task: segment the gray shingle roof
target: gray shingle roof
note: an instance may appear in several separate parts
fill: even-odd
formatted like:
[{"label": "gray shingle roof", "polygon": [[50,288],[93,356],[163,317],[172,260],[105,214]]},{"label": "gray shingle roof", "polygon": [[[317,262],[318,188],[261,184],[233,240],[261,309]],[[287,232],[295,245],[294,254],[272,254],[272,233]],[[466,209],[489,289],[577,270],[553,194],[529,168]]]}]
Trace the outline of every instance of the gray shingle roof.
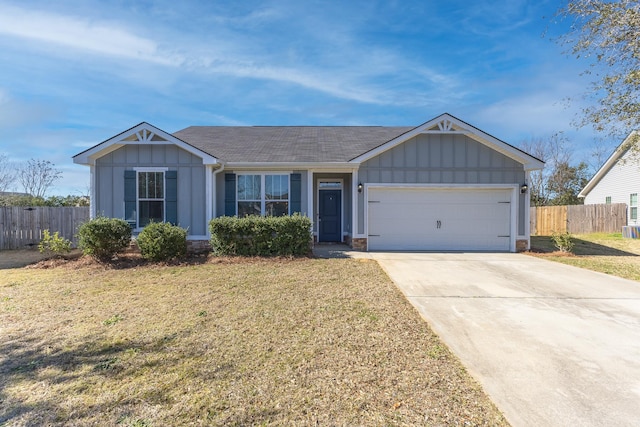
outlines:
[{"label": "gray shingle roof", "polygon": [[173,135],[185,142],[225,162],[346,162],[379,146],[409,131],[415,127],[354,126],[356,127],[308,126],[262,127],[192,126],[174,133]]}]

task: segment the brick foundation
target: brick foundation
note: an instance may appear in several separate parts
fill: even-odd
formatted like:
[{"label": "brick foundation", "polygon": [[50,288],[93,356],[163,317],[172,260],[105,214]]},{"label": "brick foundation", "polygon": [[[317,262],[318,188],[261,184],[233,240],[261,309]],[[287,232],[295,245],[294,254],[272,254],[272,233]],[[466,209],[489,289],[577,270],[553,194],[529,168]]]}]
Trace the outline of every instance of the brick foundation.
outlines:
[{"label": "brick foundation", "polygon": [[516,252],[522,252],[528,250],[529,243],[528,240],[516,240]]},{"label": "brick foundation", "polygon": [[187,240],[187,253],[197,254],[209,252],[212,250],[209,240]]},{"label": "brick foundation", "polygon": [[367,249],[367,238],[355,238],[351,239],[351,245],[352,249],[360,251],[366,251]]}]

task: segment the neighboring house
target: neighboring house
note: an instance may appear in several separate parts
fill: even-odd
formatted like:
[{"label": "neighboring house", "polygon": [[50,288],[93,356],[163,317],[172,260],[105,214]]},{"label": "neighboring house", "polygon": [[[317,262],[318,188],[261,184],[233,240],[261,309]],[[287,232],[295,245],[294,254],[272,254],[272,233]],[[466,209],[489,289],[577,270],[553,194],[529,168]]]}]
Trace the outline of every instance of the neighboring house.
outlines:
[{"label": "neighboring house", "polygon": [[89,165],[91,173],[91,216],[101,215],[127,219],[137,232],[149,221],[168,221],[187,228],[190,241],[208,241],[208,222],[215,217],[253,214],[276,215],[299,213],[312,218],[314,240],[321,242],[345,242],[359,250],[476,250],[509,251],[523,250],[529,247],[529,195],[526,189],[530,171],[543,168],[542,161],[448,114],[444,114],[416,127],[344,126],[307,126],[241,127],[195,126],[170,134],[144,122],[74,156],[74,163]]},{"label": "neighboring house", "polygon": [[637,147],[632,149],[637,142],[635,140],[639,135],[634,131],[625,139],[587,184],[577,197],[584,197],[584,204],[600,204],[623,203],[627,204],[627,225],[640,225],[638,218],[638,195],[640,191],[640,164],[638,157]]}]

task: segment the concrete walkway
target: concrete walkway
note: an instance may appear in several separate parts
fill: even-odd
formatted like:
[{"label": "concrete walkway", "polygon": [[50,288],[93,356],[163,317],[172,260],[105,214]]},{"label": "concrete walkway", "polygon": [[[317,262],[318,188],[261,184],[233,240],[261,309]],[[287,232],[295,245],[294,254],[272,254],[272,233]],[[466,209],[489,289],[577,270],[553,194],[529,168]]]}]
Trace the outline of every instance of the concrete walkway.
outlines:
[{"label": "concrete walkway", "polygon": [[518,254],[502,253],[354,253],[376,259],[410,301],[483,387],[513,426],[640,426],[640,283]]}]

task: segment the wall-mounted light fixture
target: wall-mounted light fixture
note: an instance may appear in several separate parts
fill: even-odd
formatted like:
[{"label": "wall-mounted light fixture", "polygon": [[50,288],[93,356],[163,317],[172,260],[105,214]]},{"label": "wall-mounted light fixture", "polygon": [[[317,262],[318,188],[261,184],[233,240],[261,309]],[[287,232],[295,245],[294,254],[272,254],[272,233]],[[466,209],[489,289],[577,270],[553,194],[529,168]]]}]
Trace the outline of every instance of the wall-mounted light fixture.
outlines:
[{"label": "wall-mounted light fixture", "polygon": [[528,189],[528,185],[526,184],[522,184],[520,188],[520,192],[521,194],[525,194],[526,193]]},{"label": "wall-mounted light fixture", "polygon": [[359,183],[357,189],[358,187],[358,191],[360,194],[363,190],[363,184],[361,183]]}]

